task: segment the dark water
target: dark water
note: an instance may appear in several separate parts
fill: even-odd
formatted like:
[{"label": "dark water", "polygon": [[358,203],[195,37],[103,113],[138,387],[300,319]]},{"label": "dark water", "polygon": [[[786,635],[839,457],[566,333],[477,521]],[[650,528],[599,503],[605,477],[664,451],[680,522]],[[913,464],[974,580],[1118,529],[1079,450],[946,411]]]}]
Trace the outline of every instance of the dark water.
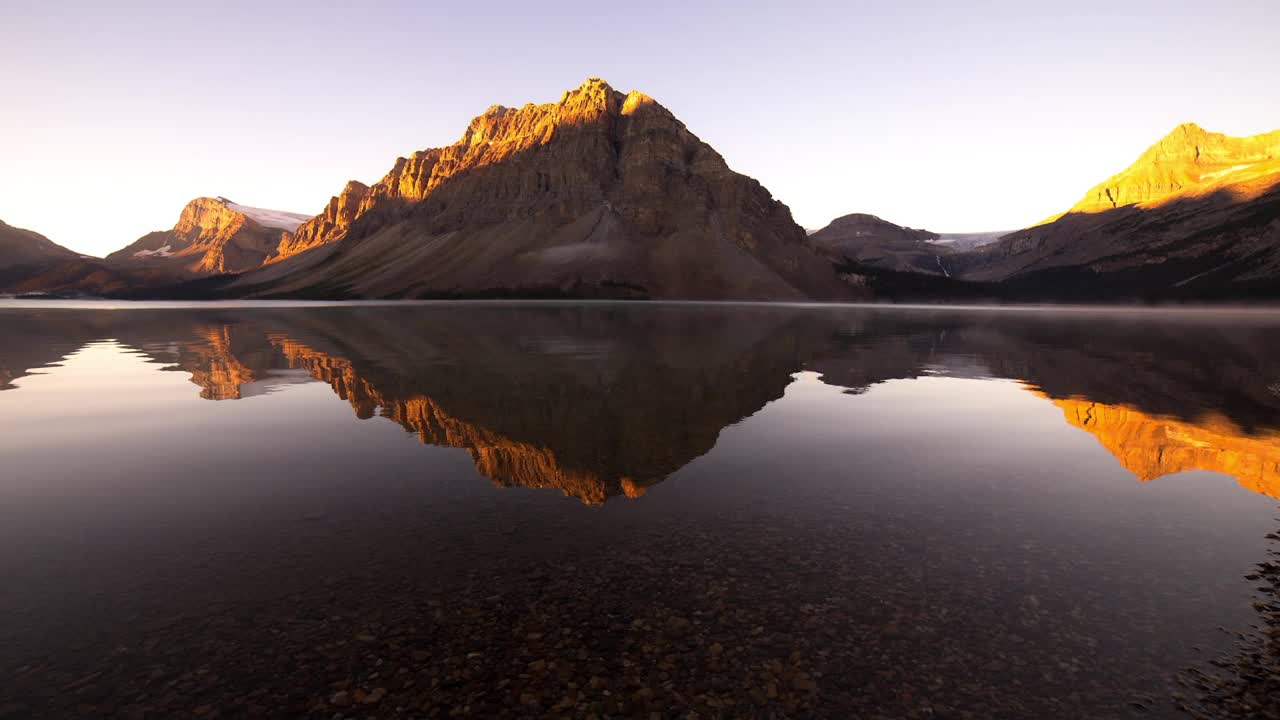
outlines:
[{"label": "dark water", "polygon": [[1266,577],[1280,494],[1280,317],[1260,313],[1062,312],[596,304],[446,305],[90,310],[41,305],[0,309],[0,717],[1158,717],[1270,712],[1259,688],[1274,686],[1264,628],[1275,619]]}]

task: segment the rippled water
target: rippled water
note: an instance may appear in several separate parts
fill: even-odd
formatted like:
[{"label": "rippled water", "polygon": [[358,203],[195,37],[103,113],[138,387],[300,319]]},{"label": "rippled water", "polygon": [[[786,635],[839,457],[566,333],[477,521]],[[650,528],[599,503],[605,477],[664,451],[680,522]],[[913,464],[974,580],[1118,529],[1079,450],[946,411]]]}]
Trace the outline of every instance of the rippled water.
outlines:
[{"label": "rippled water", "polygon": [[1280,316],[1256,312],[1040,311],[635,304],[477,303],[306,307],[119,308],[0,304],[0,716],[693,717],[1180,717],[1179,704],[1211,714],[1232,709],[1214,694],[1252,683],[1259,627],[1276,620],[1265,583],[1280,481]]}]

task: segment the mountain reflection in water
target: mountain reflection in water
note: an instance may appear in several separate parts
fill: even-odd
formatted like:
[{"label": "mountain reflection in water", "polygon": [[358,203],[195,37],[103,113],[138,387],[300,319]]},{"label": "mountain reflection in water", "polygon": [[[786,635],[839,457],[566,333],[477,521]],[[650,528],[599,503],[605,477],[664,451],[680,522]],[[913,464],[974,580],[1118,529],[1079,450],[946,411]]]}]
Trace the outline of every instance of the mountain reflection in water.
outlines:
[{"label": "mountain reflection in water", "polygon": [[1261,313],[1045,311],[638,304],[471,303],[101,310],[0,306],[0,570],[9,586],[0,596],[0,717],[482,716],[659,717],[1177,717],[1179,702],[1258,717],[1244,697],[1273,695],[1274,644],[1250,625],[1276,627],[1275,564],[1264,551],[1274,523],[1280,421],[1280,323]]},{"label": "mountain reflection in water", "polygon": [[479,473],[501,486],[553,488],[593,505],[619,495],[635,498],[713,447],[721,431],[781,397],[796,372],[808,370],[854,394],[891,379],[939,376],[1013,379],[1060,407],[1065,422],[1088,433],[1142,482],[1191,469],[1229,474],[1252,491],[1280,498],[1280,338],[1266,321],[1208,314],[1155,322],[1146,314],[1061,313],[1049,321],[1026,313],[809,309],[777,307],[652,306],[639,311],[621,306],[474,306],[350,307],[109,313],[56,310],[10,315],[0,328],[0,390],[15,388],[14,380],[63,358],[85,344],[110,337],[172,370],[186,372],[206,400],[240,400],[311,380],[327,383],[360,419],[385,417],[430,445],[466,449]]}]

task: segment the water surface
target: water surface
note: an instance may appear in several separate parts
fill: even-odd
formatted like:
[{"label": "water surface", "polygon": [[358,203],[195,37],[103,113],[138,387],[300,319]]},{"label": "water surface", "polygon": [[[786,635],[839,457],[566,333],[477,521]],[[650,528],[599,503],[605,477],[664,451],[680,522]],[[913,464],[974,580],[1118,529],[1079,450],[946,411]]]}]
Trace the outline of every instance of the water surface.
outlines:
[{"label": "water surface", "polygon": [[121,307],[0,306],[0,532],[0,716],[591,717],[1181,717],[1179,706],[1225,708],[1186,668],[1210,670],[1230,684],[1257,625],[1273,621],[1256,574],[1280,525],[1280,320],[1264,313],[855,308],[715,305],[433,303],[408,305]]}]

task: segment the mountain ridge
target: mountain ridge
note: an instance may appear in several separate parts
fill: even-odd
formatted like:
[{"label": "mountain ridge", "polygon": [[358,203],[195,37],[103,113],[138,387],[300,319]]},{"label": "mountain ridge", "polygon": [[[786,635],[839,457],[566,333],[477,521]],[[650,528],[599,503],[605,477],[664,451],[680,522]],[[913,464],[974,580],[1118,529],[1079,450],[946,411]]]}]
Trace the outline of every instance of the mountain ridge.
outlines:
[{"label": "mountain ridge", "polygon": [[399,156],[381,179],[370,186],[352,179],[314,216],[240,205],[221,195],[190,200],[171,229],[149,233],[102,259],[81,256],[37,234],[0,224],[0,289],[11,292],[200,298],[227,297],[361,298],[546,297],[778,300],[841,300],[880,295],[891,299],[1106,300],[1141,298],[1207,299],[1280,296],[1280,131],[1235,138],[1184,122],[1145,150],[1130,166],[1094,186],[1066,212],[1014,233],[943,234],[903,227],[862,212],[842,216],[811,233],[795,224],[789,209],[757,181],[733,171],[721,156],[654,99],[640,91],[619,92],[599,78],[591,78],[553,102],[512,107],[494,104],[471,120],[455,143]]}]

